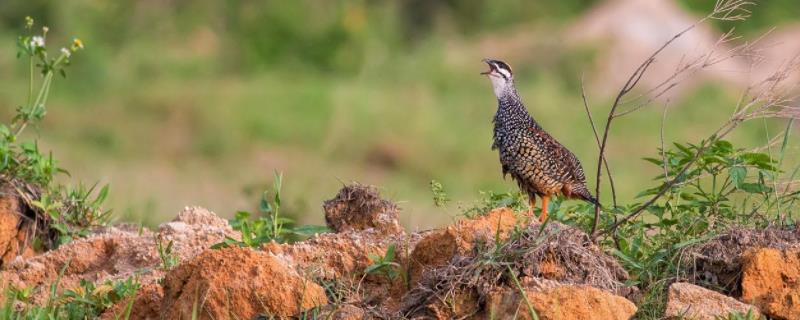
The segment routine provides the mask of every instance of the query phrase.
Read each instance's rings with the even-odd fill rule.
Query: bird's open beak
[[[490,69],[487,71],[479,73],[482,75],[488,75],[495,71],[495,68],[493,64],[488,61],[490,60],[486,59],[481,60],[486,63],[489,67]]]

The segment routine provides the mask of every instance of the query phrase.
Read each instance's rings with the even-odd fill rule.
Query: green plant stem
[[[34,60],[32,55],[29,60],[29,91],[27,104],[30,108],[33,97],[34,83]]]
[[[511,277],[525,302],[530,316],[535,320],[539,320],[538,314],[533,307],[532,304],[528,298],[526,293],[524,289],[514,273],[510,266],[506,265],[507,269]]]

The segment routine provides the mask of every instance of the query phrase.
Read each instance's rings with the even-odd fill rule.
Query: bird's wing
[[[580,162],[575,155],[544,130],[533,126],[530,130],[534,139],[544,155],[547,157],[548,165],[544,166],[546,174],[555,179],[563,183],[572,183],[577,182],[582,184],[585,183],[585,176]]]

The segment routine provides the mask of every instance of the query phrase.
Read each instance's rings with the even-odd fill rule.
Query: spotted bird
[[[484,59],[490,69],[482,74],[490,78],[498,104],[498,108],[493,120],[494,130],[492,149],[498,150],[503,176],[510,174],[522,191],[528,195],[530,203],[530,214],[532,215],[536,197],[540,197],[543,202],[539,221],[546,221],[548,214],[548,203],[551,196],[562,195],[569,199],[580,199],[599,206],[598,201],[594,198],[586,187],[584,171],[577,157],[543,129],[531,116],[522,102],[515,87],[512,70],[508,64],[498,60]]]

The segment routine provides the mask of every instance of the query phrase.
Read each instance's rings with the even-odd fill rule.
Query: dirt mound
[[[630,319],[637,310],[636,306],[631,301],[603,290],[588,286],[563,285],[543,290],[526,290],[525,295],[536,313],[539,319],[545,320],[568,319],[592,319],[625,320]],[[527,303],[518,289],[509,288],[493,294],[489,298],[487,315],[496,319],[533,319],[527,307]]]
[[[130,228],[121,227],[111,227],[98,231],[90,237],[73,241],[56,249],[28,259],[18,258],[0,273],[0,289],[11,287],[21,288],[34,287],[33,301],[40,304],[47,298],[49,288],[45,285],[55,282],[63,268],[63,274],[59,283],[59,290],[77,287],[81,279],[99,283],[109,280],[113,281],[126,279],[137,274],[142,285],[149,285],[164,276],[156,245],[157,238],[164,242],[173,241],[173,254],[183,261],[187,260],[213,244],[222,241],[226,235],[238,236],[223,220],[203,208],[187,208],[178,215],[175,221],[163,224],[158,233]],[[211,222],[211,216],[215,219],[215,223],[201,224]]]
[[[404,267],[407,263],[409,253],[420,237],[416,235],[407,235],[398,223],[399,208],[388,200],[380,199],[376,188],[356,184],[343,187],[335,198],[325,203],[326,219],[330,228],[337,232],[317,235],[308,240],[291,244],[267,243],[262,249],[273,254],[317,282],[334,283],[339,287],[339,299],[353,302],[353,307],[368,308],[379,313],[391,313],[398,308],[398,300],[408,289],[401,278],[390,280],[379,274],[364,275],[364,270],[374,263],[372,256],[384,256],[391,245],[395,248],[395,256],[393,262]]]
[[[228,318],[251,319],[260,314],[271,316],[293,316],[316,306],[328,304],[324,289],[318,285],[306,279],[279,259],[268,253],[242,248],[234,247],[217,250],[209,249],[193,259],[169,272],[164,280],[164,297],[161,307],[165,317],[171,319],[182,319],[191,317],[193,310],[198,310],[199,319],[223,319]]]
[[[229,225],[227,220],[221,218],[214,213],[204,208],[198,207],[186,207],[170,222],[159,225],[158,238],[165,244],[171,241],[173,242],[173,252],[183,261],[195,256],[212,245],[220,242],[227,236],[239,239],[241,236],[238,231],[234,231]]]
[[[475,245],[494,243],[497,239],[503,241],[507,239],[510,233],[518,223],[516,214],[510,208],[498,208],[483,216],[473,219],[462,220],[441,230],[436,230],[425,235],[414,248],[410,256],[409,273],[409,281],[412,286],[416,285],[422,278],[423,273],[428,270],[447,265],[456,255],[467,255],[471,253]]]
[[[34,292],[34,302],[41,303],[47,298],[49,288],[44,284],[54,283],[63,269],[63,276],[58,284],[60,289],[77,287],[81,278],[94,282],[101,282],[106,280],[123,279],[133,275],[138,270],[158,265],[159,261],[151,233],[145,231],[142,236],[111,228],[89,238],[78,240],[62,246],[57,249],[26,260],[17,260],[9,266],[7,270],[0,272],[3,289],[12,286],[18,288],[37,287]],[[151,276],[159,276],[158,271],[154,269],[149,275],[144,275],[142,279],[146,282]]]
[[[101,315],[100,319],[105,320],[110,320],[125,319],[124,315],[128,312],[128,308],[130,305],[130,317],[127,319],[138,319],[142,320],[146,319],[150,320],[161,319],[161,310],[160,305],[164,294],[162,286],[155,283],[141,287],[135,296],[133,303],[128,299],[119,302],[107,310]]]
[[[501,243],[490,242],[474,246],[472,251],[467,254],[456,254],[446,265],[424,272],[418,286],[412,289],[404,299],[402,311],[405,316],[414,317],[418,316],[459,317],[486,311],[460,307],[456,302],[443,307],[440,302],[450,299],[464,301],[463,306],[483,306],[497,290],[515,288],[517,280],[534,290],[548,290],[561,285],[586,285],[627,296],[634,296],[637,290],[624,284],[628,277],[627,273],[614,259],[592,244],[588,236],[580,230],[557,223],[551,223],[543,227],[539,224],[527,225],[509,234],[508,239]],[[534,288],[534,283],[545,284]]]
[[[787,250],[767,249],[756,249],[746,252],[743,258],[742,293],[741,300],[756,305],[767,315],[775,319],[800,319],[800,249]]]
[[[735,229],[714,238],[704,243],[687,248],[681,259],[681,265],[686,267],[684,277],[691,282],[737,297],[741,295],[741,279],[744,253],[750,249],[759,248],[770,248],[782,250],[795,247],[800,247],[800,230],[791,230],[772,228],[762,230],[746,229]]]
[[[323,206],[325,213],[325,219],[329,228],[336,232],[342,232],[350,230],[364,230],[373,228],[386,233],[399,233],[403,231],[398,222],[399,208],[393,202],[382,199],[376,187],[357,184],[351,184],[342,188],[334,199],[325,201]]]
[[[337,234],[322,234],[306,241],[290,244],[269,243],[263,246],[264,251],[271,252],[291,265],[307,270],[313,274],[315,278],[328,280],[344,278],[362,273],[365,268],[371,264],[370,254],[383,256],[391,243],[404,248],[404,238],[385,237],[385,235],[374,230],[368,230],[363,232],[348,232]]]
[[[669,287],[667,309],[666,307],[665,317],[679,319],[714,320],[726,318],[730,313],[735,312],[746,314],[751,311],[758,316],[759,310],[757,307],[740,302],[733,298],[689,283],[674,283]]]
[[[31,246],[29,224],[24,213],[24,205],[14,189],[9,184],[3,184],[0,188],[0,267],[5,267],[18,256],[25,258],[33,256],[34,252]]]

